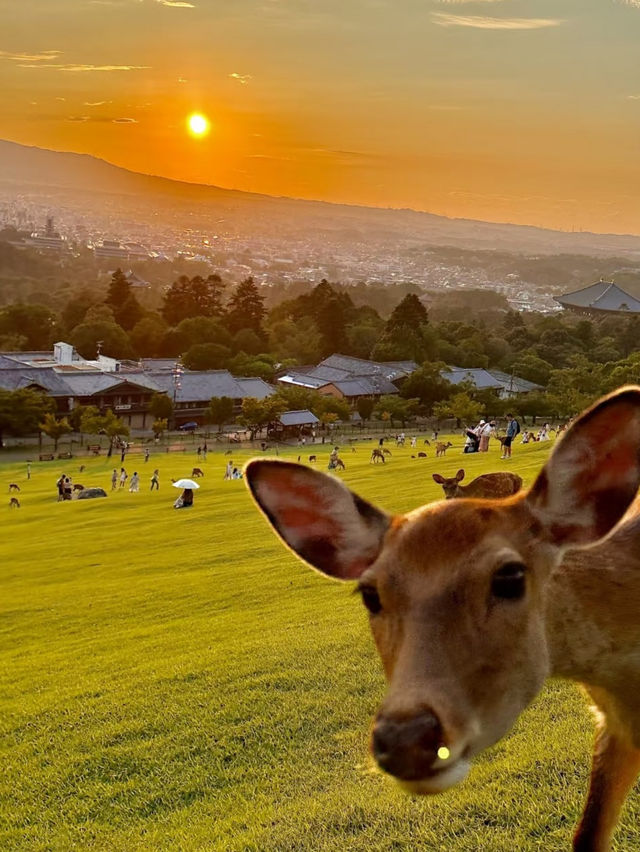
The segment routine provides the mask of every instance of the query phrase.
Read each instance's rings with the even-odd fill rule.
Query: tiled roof
[[[180,379],[180,385],[176,394],[176,402],[206,402],[215,397],[228,397],[234,399],[242,399],[248,397],[255,397],[261,399],[271,394],[272,390],[262,379],[253,377],[236,380],[228,370],[213,370],[209,371],[185,371]],[[159,387],[172,397],[175,389],[173,376],[169,373],[152,371],[148,374]]]
[[[284,412],[278,419],[283,426],[291,426],[316,424],[320,422],[316,416],[310,410],[299,410],[293,411]]]
[[[640,301],[611,282],[602,281],[587,287],[555,298],[560,304],[572,307],[592,308],[598,310],[618,312],[640,313]]]

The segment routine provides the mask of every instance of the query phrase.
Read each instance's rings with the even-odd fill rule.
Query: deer
[[[459,469],[454,477],[446,478],[436,473],[432,474],[433,480],[442,486],[446,499],[467,497],[494,498],[505,497],[516,493],[522,488],[523,480],[519,475],[509,472],[500,472],[484,474],[477,477],[465,486],[459,484],[465,477],[465,469]]]
[[[573,852],[609,852],[621,807],[640,770],[640,500],[634,500],[640,484],[640,387],[625,387],[602,399],[574,421],[528,490],[500,499],[441,500],[402,515],[393,515],[354,494],[340,481],[293,463],[255,459],[247,465],[245,479],[256,502],[285,545],[317,571],[337,580],[355,583],[364,604],[387,681],[387,689],[376,716],[371,735],[371,749],[379,767],[413,795],[436,795],[462,781],[470,771],[472,758],[504,737],[550,675],[582,683],[596,708],[596,735],[590,782],[584,810],[573,840]]]
[[[453,446],[451,442],[444,443],[442,442],[436,442],[436,457],[440,457],[445,455],[447,449]]]
[[[381,460],[384,465],[386,463],[384,451],[374,447],[371,454],[370,463],[376,463]]]

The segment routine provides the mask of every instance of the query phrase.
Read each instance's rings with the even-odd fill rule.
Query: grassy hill
[[[586,705],[574,686],[552,682],[508,737],[478,760],[467,782],[437,798],[412,800],[374,769],[367,747],[368,730],[385,685],[362,606],[349,586],[325,581],[287,554],[256,511],[242,482],[222,482],[226,456],[210,454],[193,509],[175,512],[170,478],[189,474],[196,454],[128,458],[126,468],[142,472],[142,492],[116,492],[103,501],[56,503],[55,482],[62,468],[86,485],[100,484],[108,490],[111,466],[101,459],[35,464],[28,482],[24,464],[0,466],[0,490],[13,480],[21,485],[21,510],[3,509],[0,572],[0,637],[2,773],[0,779],[0,848],[9,850],[206,850],[212,852],[385,852],[420,849],[462,852],[567,851],[586,787],[592,727]],[[430,473],[452,474],[464,463],[468,477],[501,467],[495,442],[487,456],[463,457],[455,446],[444,460],[411,460],[411,449],[394,449],[388,465],[370,465],[367,445],[343,453],[348,470],[341,476],[358,492],[391,510],[404,511],[442,495]],[[548,453],[549,445],[515,446],[512,466],[529,484]],[[640,800],[632,795],[618,836],[619,850],[640,849]],[[161,490],[150,494],[148,480],[155,465],[161,470]],[[327,448],[320,452],[319,467],[325,467]],[[237,463],[249,459],[246,451],[233,457]]]

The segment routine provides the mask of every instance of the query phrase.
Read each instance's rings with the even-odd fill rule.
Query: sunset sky
[[[89,153],[137,171],[263,193],[383,206],[408,207],[451,216],[534,224],[557,228],[640,233],[640,0],[0,0],[0,137],[30,145]],[[187,134],[187,116],[198,111],[212,122],[209,134],[197,139]]]

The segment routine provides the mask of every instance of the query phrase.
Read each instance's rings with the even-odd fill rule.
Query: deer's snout
[[[412,717],[400,717],[386,716],[382,713],[377,717],[372,734],[372,748],[374,756],[382,769],[399,779],[409,781],[422,779],[430,775],[433,770],[433,765],[438,756],[438,750],[442,745],[442,729],[438,719],[431,711],[423,711]]]

